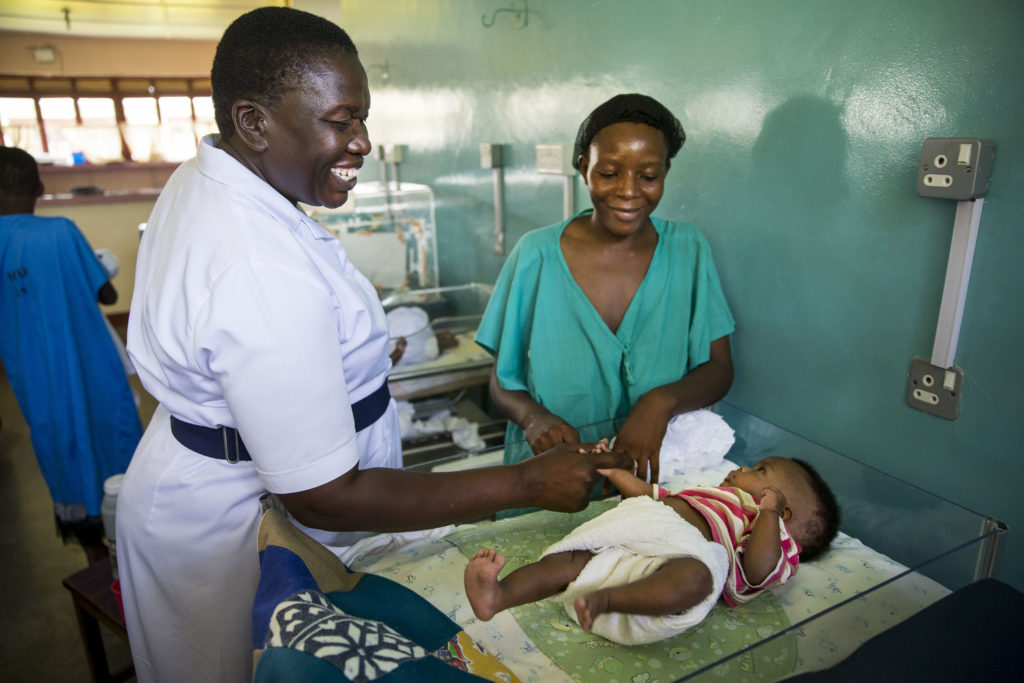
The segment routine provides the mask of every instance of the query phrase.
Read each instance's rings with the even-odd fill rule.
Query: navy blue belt
[[[222,426],[217,428],[206,427],[192,424],[170,416],[172,434],[180,444],[193,451],[203,455],[233,463],[253,460],[235,428]],[[391,398],[386,379],[379,388],[351,406],[356,430],[361,431],[376,422],[385,412]]]

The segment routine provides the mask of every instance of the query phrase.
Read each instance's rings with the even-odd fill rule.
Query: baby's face
[[[800,465],[786,458],[770,457],[759,462],[751,468],[742,467],[727,474],[721,486],[739,488],[759,500],[767,487],[775,487],[785,496],[787,511],[783,518],[792,533],[796,534],[798,529],[802,529],[808,518],[818,506],[808,473]]]

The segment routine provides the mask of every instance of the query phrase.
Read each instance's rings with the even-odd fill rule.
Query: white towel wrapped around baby
[[[406,342],[406,348],[395,365],[400,366],[421,364],[436,359],[440,354],[436,335],[431,327],[428,313],[420,307],[404,306],[393,309],[386,314],[389,330],[389,354],[393,352],[398,338],[404,338]]]
[[[573,550],[587,550],[596,554],[564,592],[550,598],[562,603],[570,617],[578,623],[573,604],[576,598],[600,589],[632,582],[651,574],[670,558],[693,557],[704,563],[712,574],[714,589],[704,601],[682,613],[663,616],[652,616],[606,613],[599,616],[593,621],[592,632],[620,644],[633,645],[655,642],[678,634],[702,621],[720,596],[729,571],[727,550],[719,544],[706,540],[697,528],[685,521],[669,506],[646,497],[624,499],[619,505],[582,525],[544,551],[541,556]]]

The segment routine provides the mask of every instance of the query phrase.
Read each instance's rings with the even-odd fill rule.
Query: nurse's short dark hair
[[[579,170],[579,158],[588,153],[589,147],[594,137],[603,129],[616,123],[625,122],[643,123],[661,131],[665,137],[667,153],[666,161],[671,160],[678,153],[686,139],[682,126],[676,117],[662,104],[650,96],[632,93],[616,95],[597,107],[581,124],[575,142],[573,157],[573,166]]]
[[[7,195],[21,197],[35,197],[41,190],[41,181],[37,163],[34,157],[26,151],[19,148],[5,146],[0,148],[0,191]]]
[[[217,126],[223,138],[230,138],[236,133],[231,116],[232,107],[239,99],[248,99],[272,107],[289,89],[301,84],[311,61],[319,57],[340,52],[358,57],[356,46],[345,31],[328,20],[308,12],[281,7],[262,7],[241,15],[225,31],[216,49],[211,74],[212,96]]]

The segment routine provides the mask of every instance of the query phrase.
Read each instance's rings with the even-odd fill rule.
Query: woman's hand
[[[661,447],[671,415],[672,400],[659,395],[658,390],[654,389],[643,396],[632,409],[623,426],[619,431],[615,443],[615,450],[627,454],[637,462],[636,475],[642,480],[657,483],[659,475],[659,459]]]
[[[723,397],[731,386],[733,374],[729,337],[725,336],[710,342],[709,360],[694,369],[675,382],[652,388],[633,407],[616,439],[615,448],[637,460],[637,475],[646,480],[650,469],[650,481],[656,482],[659,477],[659,459],[662,441],[672,416],[711,405]]]
[[[531,415],[525,420],[523,425],[525,438],[536,455],[562,444],[573,444],[579,442],[579,432],[563,419],[545,410],[541,409]]]
[[[512,421],[524,430],[524,437],[535,455],[542,453],[558,445],[579,442],[579,432],[567,422],[547,409],[532,398],[528,392],[519,390],[507,390],[501,387],[496,374],[498,362],[496,357],[489,381],[489,393],[497,408]]]

